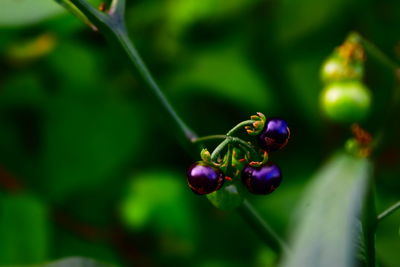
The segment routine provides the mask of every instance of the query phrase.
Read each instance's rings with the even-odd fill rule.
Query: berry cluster
[[[290,137],[290,131],[288,125],[284,120],[277,118],[266,119],[262,113],[258,113],[250,119],[239,124],[230,131],[223,137],[224,141],[210,154],[207,149],[203,149],[201,155],[202,160],[191,165],[187,171],[187,181],[190,188],[193,192],[200,195],[209,194],[212,203],[215,198],[222,199],[227,199],[226,194],[233,195],[243,191],[240,187],[244,186],[249,193],[266,195],[271,193],[280,185],[282,178],[282,174],[280,169],[277,165],[271,164],[267,164],[269,152],[278,150],[282,148],[287,144]],[[244,128],[249,135],[255,135],[257,140],[257,146],[232,135],[236,130]]]
[[[321,71],[321,78],[325,85],[321,95],[321,100],[322,108],[327,117],[337,122],[350,123],[358,122],[364,119],[368,114],[371,103],[371,95],[369,90],[362,82],[364,74],[364,50],[360,43],[360,39],[354,35],[350,35],[348,39],[340,46],[332,54],[323,64]]]

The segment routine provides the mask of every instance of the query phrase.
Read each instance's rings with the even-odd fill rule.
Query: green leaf
[[[351,10],[351,7],[355,7],[359,4],[365,2],[341,0],[327,0],[323,1],[317,0],[304,0],[300,1],[294,0],[282,0],[277,11],[277,15],[278,21],[277,25],[278,39],[284,44],[300,37],[303,37],[320,29],[326,25],[333,22],[337,19],[342,20],[347,11]]]
[[[47,210],[43,203],[33,196],[27,195],[6,195],[0,197],[0,235],[1,239],[0,246],[0,264],[8,265],[25,264],[31,264],[41,262],[47,259],[49,244],[49,227]]]
[[[253,69],[251,64],[244,58],[241,49],[235,46],[231,46],[216,50],[212,50],[198,54],[191,62],[190,66],[179,73],[172,79],[170,87],[176,92],[183,94],[187,94],[200,93],[217,97],[224,101],[230,102],[246,110],[265,110],[267,106],[269,111],[274,109],[276,101],[265,78],[264,79]]]
[[[36,267],[109,267],[113,266],[113,265],[102,263],[88,258],[78,257],[70,257],[63,259],[59,260],[49,263],[41,265],[35,266]]]
[[[182,175],[169,171],[149,171],[138,175],[134,176],[129,185],[125,196],[120,205],[120,209],[122,220],[133,230],[138,231],[148,227],[162,233],[172,233],[177,236],[191,239],[194,233],[193,228],[195,224],[192,211],[188,201],[188,197],[191,192],[186,186],[185,179]]]
[[[223,210],[232,210],[236,208],[243,202],[244,198],[244,192],[241,192],[242,189],[240,184],[236,185],[235,184],[231,184],[229,185],[224,187],[214,192],[207,195],[207,197],[212,204],[216,207]]]
[[[172,32],[177,32],[179,33],[184,30],[193,23],[197,21],[218,17],[227,16],[242,12],[259,1],[260,0],[232,0],[228,1],[214,0],[204,0],[200,1],[196,0],[172,0],[166,1],[165,10],[168,20],[168,26]]]
[[[37,23],[54,16],[64,13],[66,13],[64,8],[58,4],[55,0],[2,0],[0,4],[1,5],[0,12],[0,27],[20,26]],[[100,2],[99,0],[90,0],[89,2],[96,4]]]
[[[365,195],[367,186],[371,172],[371,163],[366,158],[356,158],[343,153],[339,153],[332,158],[316,175],[304,194],[300,207],[293,234],[292,244],[293,254],[288,255],[281,266],[288,267],[305,267],[316,266],[333,267],[340,266],[342,267],[353,266],[356,258],[356,242],[359,231],[359,217],[361,212],[363,199]]]
[[[0,26],[18,26],[28,24],[36,23],[42,20],[55,15],[60,14],[64,11],[62,7],[57,4],[54,0],[2,0],[1,4],[0,13]]]

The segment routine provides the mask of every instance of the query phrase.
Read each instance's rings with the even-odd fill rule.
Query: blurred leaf
[[[191,193],[185,186],[185,180],[183,176],[169,171],[150,171],[135,176],[131,181],[126,195],[121,204],[121,215],[124,222],[130,227],[135,230],[140,230],[146,227],[153,227],[158,232],[163,233],[172,232],[178,236],[191,239],[193,236],[193,229],[195,224],[192,211],[189,205],[187,196]]]
[[[49,18],[59,14],[66,13],[63,7],[62,7],[53,0],[1,0],[0,17],[0,27],[9,26],[20,26],[37,23],[41,21]],[[100,0],[90,0],[88,1],[94,4],[99,4]]]
[[[354,261],[356,257],[356,244],[355,244],[358,227],[357,226],[367,185],[371,170],[371,163],[366,158],[355,158],[347,154],[339,153],[332,158],[317,174],[314,179],[305,192],[301,204],[296,222],[292,243],[293,253],[285,259],[282,266],[289,267],[294,266],[298,267],[321,266],[327,267],[332,266],[339,266],[343,267],[350,266],[354,266]]]
[[[4,195],[0,197],[0,235],[1,239],[0,246],[0,264],[8,265],[23,264],[31,264],[40,262],[47,259],[49,246],[49,228],[47,210],[43,203],[34,197],[29,195]]]
[[[57,47],[57,48],[47,59],[50,64],[50,68],[62,82],[58,87],[59,89],[63,90],[63,93],[72,94],[99,94],[107,87],[102,83],[104,75],[102,62],[100,54],[97,54],[95,49],[86,46],[85,44],[74,41],[65,41]],[[68,61],[74,59],[73,63]]]
[[[304,0],[300,1],[294,0],[285,0],[280,1],[280,5],[277,11],[278,25],[277,23],[278,39],[284,44],[300,37],[304,37],[308,34],[320,29],[326,25],[334,22],[338,20],[343,20],[345,15],[350,9],[350,7],[355,7],[359,4],[363,4],[364,2],[357,1],[337,0],[327,0],[323,1],[317,0]]]
[[[89,100],[70,98],[66,97],[52,102],[49,107],[49,112],[44,131],[44,137],[43,174],[46,178],[44,186],[48,188],[49,192],[53,197],[62,198],[73,192],[83,192],[113,178],[124,165],[131,161],[133,156],[138,155],[141,145],[145,143],[144,134],[146,125],[144,120],[140,115],[138,108],[133,107],[133,103],[111,98],[101,98]]]
[[[113,266],[113,265],[102,263],[88,258],[78,257],[71,257],[63,259],[54,262],[41,265],[37,266],[38,267],[109,267]]]
[[[64,12],[63,8],[57,4],[54,0],[2,0],[1,4],[0,13],[0,26],[17,26],[35,23],[47,18]]]
[[[11,63],[15,64],[19,64],[32,61],[47,55],[53,50],[56,44],[56,38],[53,34],[49,33],[43,33],[34,38],[27,40],[14,43],[10,45],[5,53],[7,58]]]
[[[224,47],[224,49],[211,50],[197,55],[192,61],[191,65],[178,74],[171,80],[171,86],[175,92],[196,93],[200,93],[214,96],[219,98],[224,101],[229,101],[246,110],[258,110],[273,109],[276,103],[268,84],[259,75],[251,66],[243,56],[243,52],[239,49],[235,47]]]
[[[291,94],[301,109],[300,115],[309,123],[309,126],[315,130],[321,126],[321,117],[320,112],[316,112],[319,108],[320,99],[319,95],[322,90],[322,85],[319,79],[319,72],[322,61],[323,55],[317,51],[313,51],[313,53],[304,55],[304,53],[291,58],[291,60],[287,65],[289,81],[293,90]]]
[[[243,12],[246,8],[259,1],[260,0],[232,0],[228,1],[214,0],[204,0],[200,1],[196,0],[169,0],[167,2],[166,9],[168,21],[168,25],[171,31],[175,33],[179,33],[192,23],[198,20],[203,20],[211,17],[222,16],[228,16],[233,14],[236,12]]]

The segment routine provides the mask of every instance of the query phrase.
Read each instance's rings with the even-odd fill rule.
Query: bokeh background
[[[275,266],[278,258],[249,228],[236,213],[217,210],[203,197],[196,196],[186,186],[185,173],[186,167],[198,158],[197,151],[184,149],[178,137],[179,133],[142,80],[123,57],[99,35],[50,0],[0,0],[0,265],[37,264],[70,256],[83,256],[122,266]],[[345,38],[350,31],[356,30],[379,47],[395,61],[400,58],[400,2],[395,0],[298,0],[128,0],[126,17],[129,34],[166,94],[187,123],[200,135],[221,134],[257,111],[285,118],[292,129],[292,138],[287,148],[272,155],[271,160],[279,164],[284,173],[284,182],[273,195],[250,199],[269,223],[284,237],[288,234],[297,202],[312,175],[332,152],[341,147],[350,133],[347,126],[338,126],[325,119],[320,113],[318,97],[322,87],[319,77],[319,69],[322,62]],[[378,211],[399,199],[400,185],[399,120],[394,116],[377,156],[375,175]],[[388,108],[395,80],[389,70],[372,59],[368,59],[366,81],[374,97],[373,111],[364,126],[375,134],[389,114],[400,115],[397,110]],[[382,266],[400,266],[400,213],[382,222],[377,233],[377,253]]]

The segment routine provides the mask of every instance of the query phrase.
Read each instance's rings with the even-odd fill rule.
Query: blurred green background
[[[125,58],[118,54],[103,38],[50,0],[0,0],[0,266],[37,264],[69,256],[83,256],[122,266],[275,266],[278,260],[275,254],[261,242],[236,213],[217,210],[203,197],[196,196],[186,187],[185,172],[187,166],[198,158],[197,151],[185,151],[177,137],[179,133],[136,72],[132,72]],[[322,62],[345,38],[350,31],[357,30],[395,60],[400,59],[400,2],[395,0],[301,0],[128,0],[126,13],[129,34],[166,94],[187,123],[200,135],[223,133],[257,111],[285,118],[291,127],[292,139],[287,148],[272,155],[271,160],[279,164],[284,174],[284,183],[273,195],[250,199],[269,223],[284,236],[288,234],[294,209],[305,186],[313,174],[330,154],[343,145],[350,132],[348,128],[332,124],[319,113],[318,99],[322,86],[319,77],[319,69]],[[376,160],[377,206],[378,212],[400,198],[400,184],[399,121],[393,120]],[[397,110],[388,110],[389,96],[395,82],[387,68],[367,59],[367,83],[374,97],[373,111],[365,126],[373,133],[377,132],[385,118]],[[400,214],[395,214],[382,223],[377,233],[377,253],[382,266],[400,266]],[[101,1],[90,1],[97,6]]]

